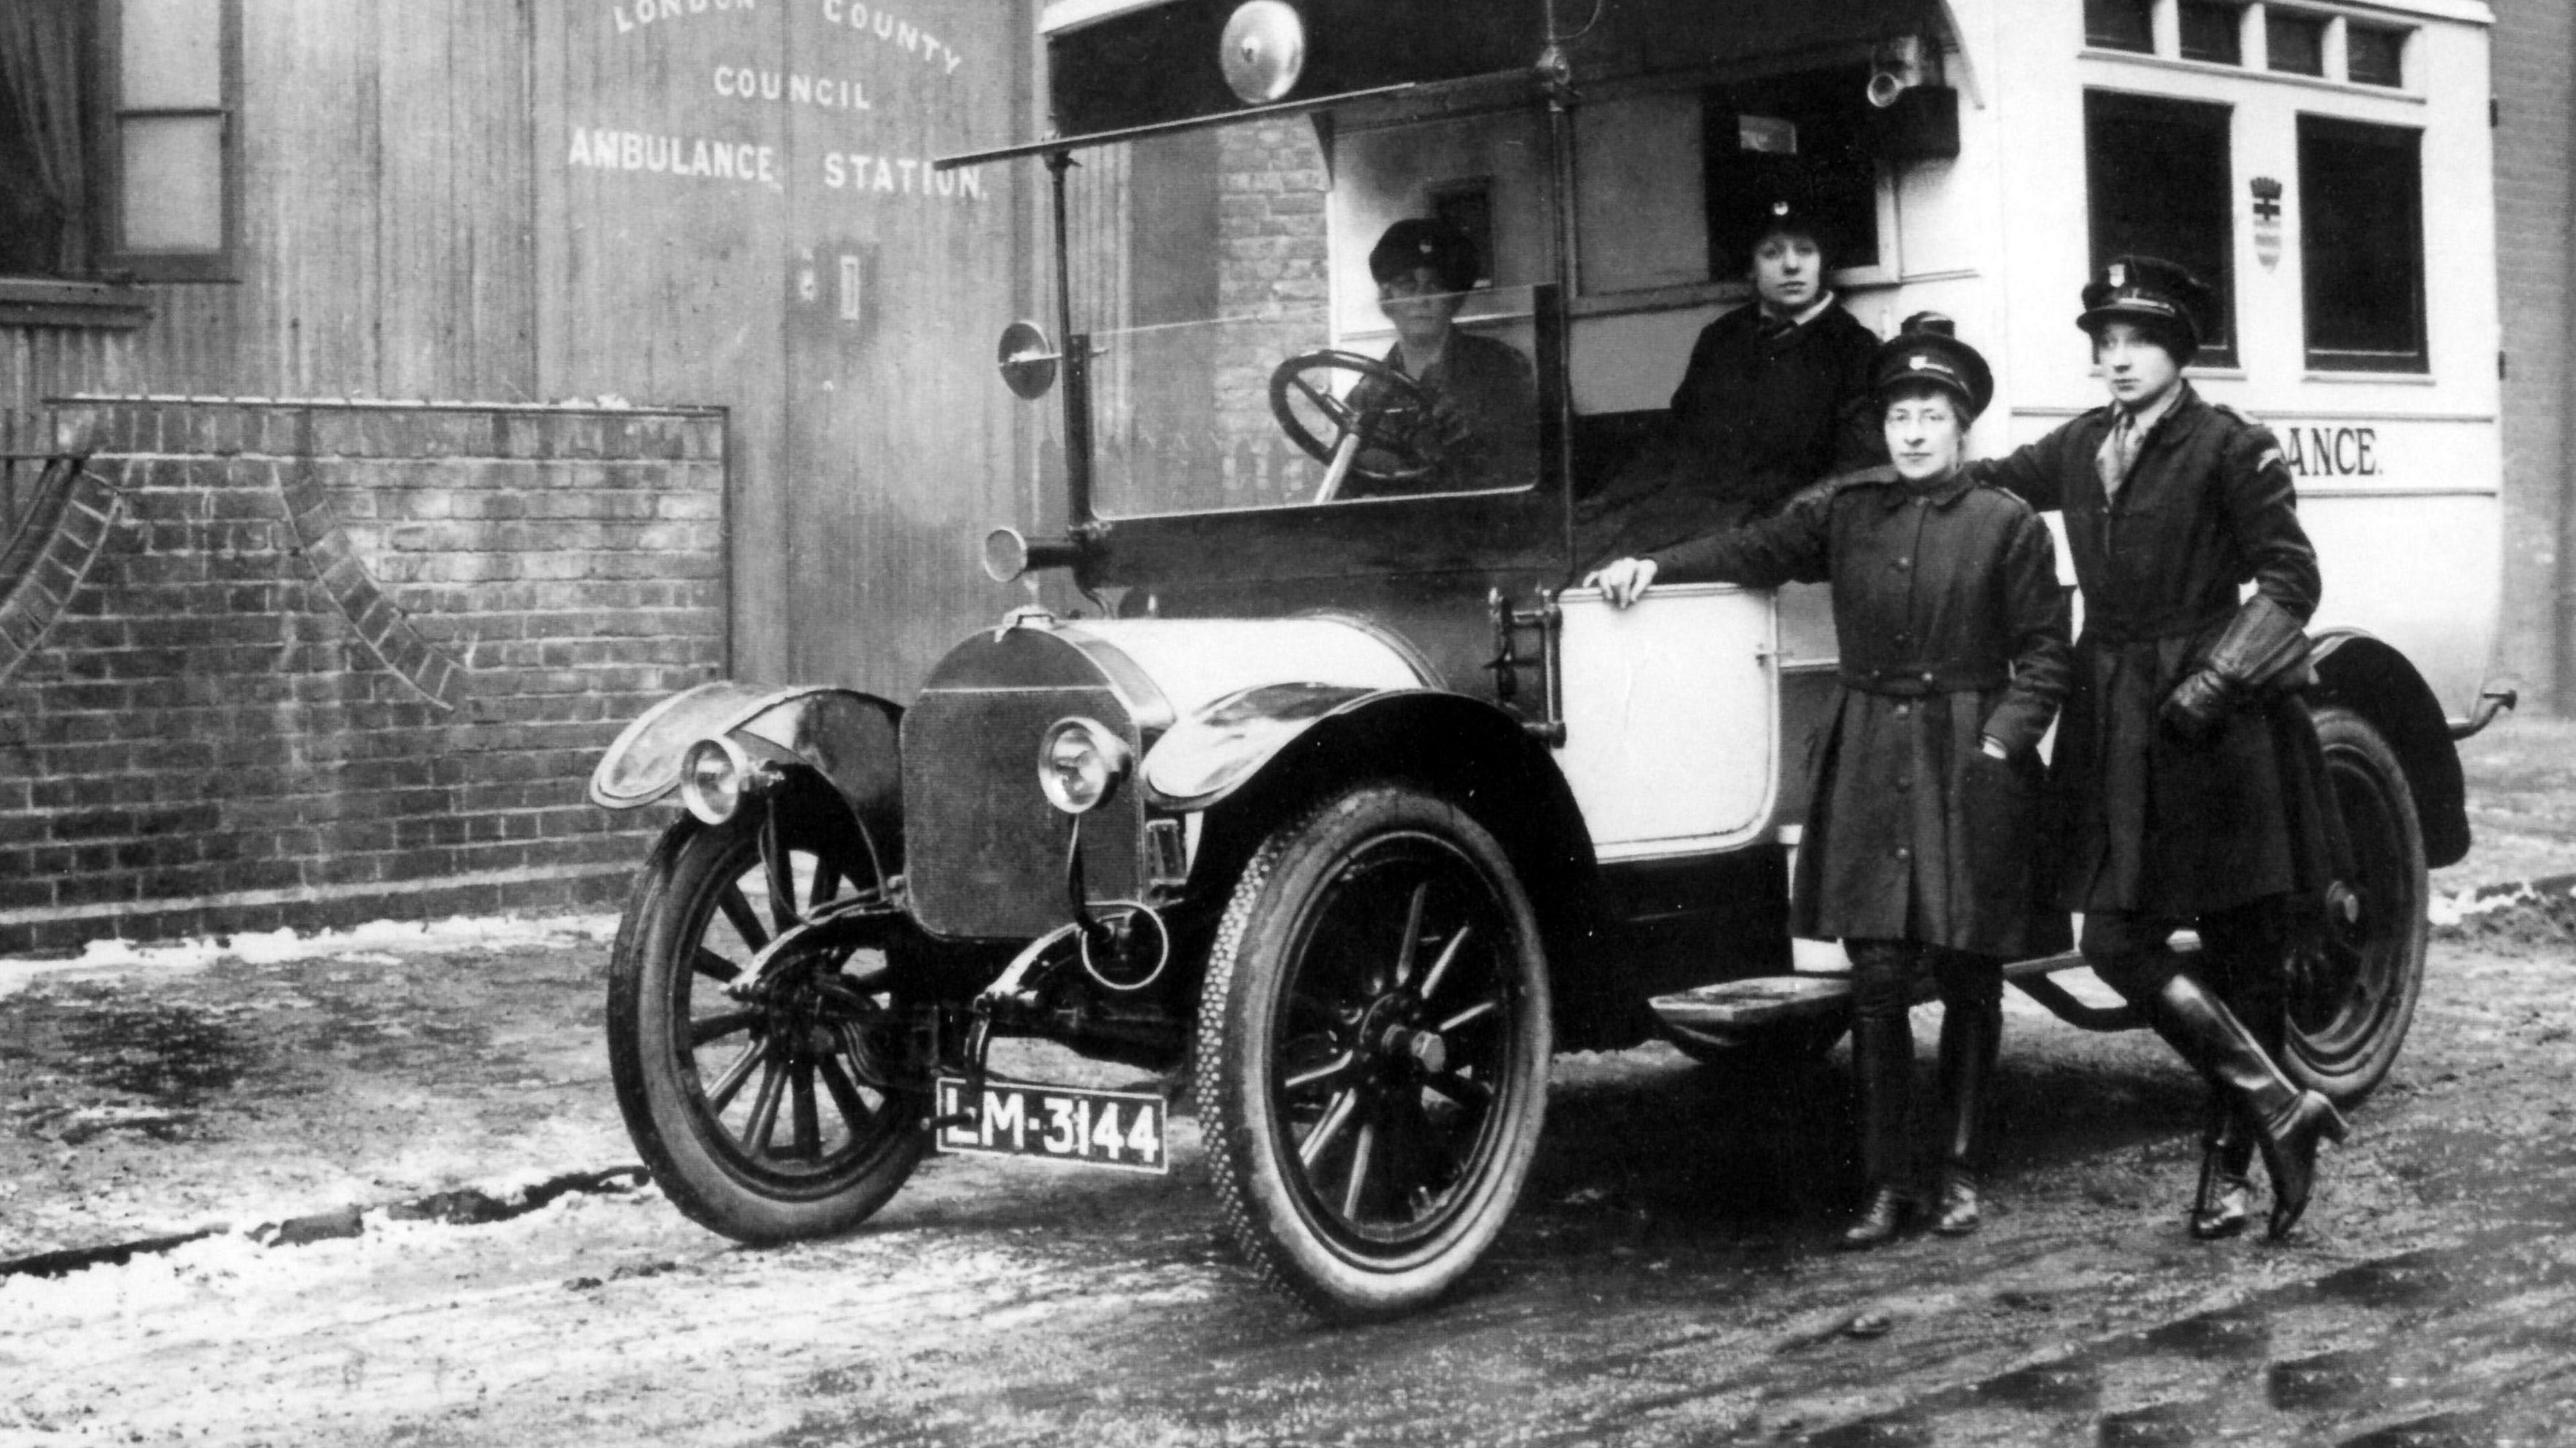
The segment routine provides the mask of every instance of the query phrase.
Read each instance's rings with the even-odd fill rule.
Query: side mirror
[[[1023,400],[1034,400],[1046,394],[1053,386],[1060,354],[1056,352],[1041,329],[1032,322],[1023,320],[1012,323],[1001,335],[998,351],[999,370],[1006,387]]]

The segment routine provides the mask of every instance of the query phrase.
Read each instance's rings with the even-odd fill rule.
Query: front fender
[[[1217,702],[1164,736],[1184,743],[1165,767],[1176,785],[1184,762],[1209,785],[1198,798],[1213,804],[1192,868],[1192,880],[1220,891],[1232,889],[1234,873],[1271,831],[1323,799],[1362,781],[1394,779],[1424,787],[1476,817],[1500,841],[1538,914],[1549,960],[1561,1041],[1612,1039],[1620,1013],[1637,1009],[1618,972],[1591,969],[1604,928],[1602,886],[1585,819],[1550,751],[1529,733],[1521,720],[1490,702],[1438,689],[1334,689],[1310,684],[1253,689]]]
[[[848,803],[890,870],[900,858],[899,706],[874,696],[830,686],[763,686],[717,680],[662,700],[629,724],[602,756],[589,779],[589,797],[604,808],[632,809],[661,798],[677,787],[685,750],[701,739],[735,733],[748,734],[788,749],[814,768]]]
[[[1171,727],[1148,751],[1139,770],[1151,804],[1159,809],[1185,813],[1207,809],[1229,796],[1279,752],[1326,719],[1384,695],[1414,691],[1309,683],[1260,685],[1222,697]]]

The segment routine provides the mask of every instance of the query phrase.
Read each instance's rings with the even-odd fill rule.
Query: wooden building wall
[[[83,392],[529,402],[580,397],[728,410],[734,667],[743,678],[831,678],[903,697],[959,631],[1015,599],[976,571],[976,539],[992,523],[1030,520],[1016,433],[1032,419],[992,376],[992,339],[1008,319],[1036,310],[1026,290],[1034,164],[934,178],[929,157],[1036,134],[1030,87],[1031,0],[446,0],[250,0],[243,7],[241,268],[237,284],[151,288],[154,320],[134,331],[0,328],[0,413]]]
[[[1018,312],[1022,167],[932,174],[932,156],[1025,135],[1026,7],[983,0],[641,0],[546,10],[537,33],[541,356],[553,391],[721,404],[733,409],[736,672],[749,678],[832,678],[903,698],[962,627],[1011,601],[976,568],[981,531],[1017,517],[1011,460],[1021,409],[992,374],[992,338]]]
[[[0,401],[19,408],[70,391],[531,400],[537,393],[531,212],[530,0],[454,0],[436,7],[347,0],[254,0],[243,7],[241,266],[237,284],[150,287],[154,320],[131,332],[54,328],[10,328],[0,351]]]

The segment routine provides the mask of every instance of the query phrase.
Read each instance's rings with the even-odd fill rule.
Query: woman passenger
[[[2038,746],[2070,684],[2070,615],[2047,528],[2020,498],[1962,476],[1966,432],[1993,393],[1988,365],[1936,315],[1918,314],[1872,358],[1873,389],[1893,465],[1845,475],[1800,494],[1777,516],[1606,565],[1590,577],[1624,608],[1654,582],[1714,580],[1757,586],[1831,580],[1842,693],[1822,742],[1796,873],[1792,926],[1800,936],[1841,939],[1853,964],[1854,1046],[1868,1200],[1843,1242],[1864,1248],[1888,1241],[1928,1200],[1908,1162],[1912,1053],[1909,1010],[1916,972],[1929,969],[1944,1007],[1938,1070],[1942,1098],[1932,1230],[1958,1236],[1980,1225],[1976,1170],[1982,1096],[2000,1044],[2002,961],[2057,942],[2034,939]]]

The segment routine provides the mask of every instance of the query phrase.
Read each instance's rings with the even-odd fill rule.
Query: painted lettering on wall
[[[2380,475],[2377,428],[2366,426],[2282,426],[2275,430],[2289,469],[2300,479],[2331,477],[2371,477]]]
[[[950,171],[934,171],[928,159],[835,151],[824,155],[823,182],[828,189],[979,200],[983,198],[982,176],[974,167]]]
[[[810,105],[826,109],[873,110],[862,80],[828,77],[718,65],[713,72],[713,89],[717,95],[729,98]]]
[[[745,182],[782,189],[775,146],[575,126],[572,131],[569,165],[603,170],[652,172],[684,177]]]
[[[964,57],[927,31],[903,19],[882,5],[872,5],[862,0],[819,0],[825,22],[876,36],[877,40],[905,51],[938,68],[943,76],[955,73]]]
[[[621,34],[653,23],[715,12],[750,11],[757,8],[757,0],[623,0],[611,6],[613,22]]]

